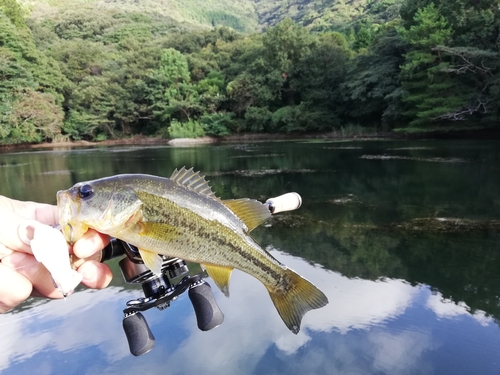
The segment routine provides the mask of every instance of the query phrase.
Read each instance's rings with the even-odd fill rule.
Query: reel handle
[[[140,356],[152,350],[155,344],[155,339],[151,331],[147,322],[144,317],[139,311],[130,315],[125,316],[123,320],[123,328],[128,341],[131,354],[135,356]]]
[[[268,207],[271,214],[275,214],[279,212],[288,211],[294,210],[299,208],[302,203],[302,199],[299,194],[294,192],[290,192],[273,198],[269,198],[265,203]]]
[[[209,284],[203,281],[201,284],[194,286],[189,289],[188,294],[193,306],[197,320],[198,328],[203,331],[208,331],[222,324],[224,316],[216,302],[213,293]]]

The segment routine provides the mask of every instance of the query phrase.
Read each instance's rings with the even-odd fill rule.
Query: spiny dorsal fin
[[[227,200],[223,200],[222,203],[227,207],[242,220],[244,224],[248,227],[248,231],[250,232],[262,223],[271,216],[271,214],[267,206],[256,200],[252,200],[247,198],[243,198],[241,199]]]
[[[181,185],[185,186],[185,187],[198,193],[209,197],[216,198],[214,193],[209,185],[207,180],[205,180],[205,175],[201,176],[199,171],[194,173],[193,168],[186,170],[184,166],[179,170],[175,169],[170,178],[171,180],[176,182]]]

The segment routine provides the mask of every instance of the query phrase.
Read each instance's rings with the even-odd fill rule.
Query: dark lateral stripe
[[[198,215],[191,210],[182,207],[162,197],[162,205],[152,204],[146,204],[143,208],[143,214],[146,220],[152,222],[163,223],[178,228],[184,235],[186,239],[197,236],[197,240],[193,241],[192,245],[201,240],[210,243],[212,248],[219,249],[227,249],[223,251],[233,255],[227,256],[214,254],[214,258],[220,257],[229,263],[223,265],[229,265],[242,270],[248,269],[243,262],[248,262],[268,275],[273,279],[277,281],[281,279],[281,274],[271,267],[264,261],[260,259],[249,251],[245,251],[245,248],[251,248],[242,237],[224,225],[216,221],[211,221]],[[204,262],[211,263],[209,259],[199,254],[199,262]],[[212,264],[218,264],[216,259],[212,259]],[[260,256],[265,256],[257,253]]]

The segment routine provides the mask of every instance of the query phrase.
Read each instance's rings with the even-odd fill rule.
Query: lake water
[[[140,357],[131,356],[121,325],[126,301],[142,297],[140,286],[125,284],[116,259],[109,262],[115,276],[110,287],[99,291],[82,288],[65,300],[32,299],[0,317],[2,344],[0,367],[1,374],[381,374],[500,374],[500,141],[364,141],[338,142],[319,141],[227,144],[191,147],[124,147],[29,151],[0,154],[0,194],[19,199],[55,203],[55,191],[68,188],[77,182],[122,173],[145,173],[168,177],[175,168],[186,166],[204,172],[217,195],[223,199],[247,197],[263,200],[292,190],[301,194],[304,203],[299,210],[278,215],[252,233],[254,238],[278,259],[317,285],[331,302],[323,308],[305,315],[299,335],[292,334],[283,324],[262,284],[245,273],[233,271],[229,299],[214,287],[215,297],[226,318],[221,326],[207,332],[199,331],[187,293],[181,296],[165,310],[150,309],[144,314],[157,341],[154,350]]]

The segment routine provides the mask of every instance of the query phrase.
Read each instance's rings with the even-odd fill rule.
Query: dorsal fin
[[[194,172],[193,168],[187,169],[183,167],[179,170],[175,169],[170,178],[172,180],[185,187],[198,193],[209,197],[216,198],[214,193],[206,180],[204,174],[202,177],[199,173],[201,172]]]
[[[249,233],[271,216],[271,214],[267,206],[257,200],[253,200],[246,198],[241,199],[223,200],[222,203],[227,207],[241,219],[248,228]]]

